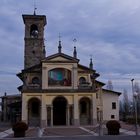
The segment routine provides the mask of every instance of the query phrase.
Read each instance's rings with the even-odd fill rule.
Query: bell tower
[[[44,15],[39,15],[33,14],[35,15],[22,15],[25,26],[25,35],[24,40],[25,44],[24,53],[24,69],[29,68],[35,65],[39,64],[42,59],[45,58],[45,54],[46,54],[45,50],[44,37],[44,28],[47,22],[46,21],[46,16]]]

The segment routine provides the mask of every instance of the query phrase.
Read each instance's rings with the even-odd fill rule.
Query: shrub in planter
[[[14,130],[14,137],[25,137],[25,132],[28,128],[28,125],[24,122],[19,122],[15,123],[12,127],[13,132]]]
[[[111,120],[107,122],[106,125],[106,126],[108,130],[108,135],[119,135],[119,130],[121,127],[121,126],[119,122],[115,120]]]

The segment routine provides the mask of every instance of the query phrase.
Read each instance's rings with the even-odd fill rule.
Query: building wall
[[[77,77],[77,63],[67,63],[69,64],[64,63],[60,63],[54,64],[55,63],[50,63],[46,64],[48,63],[43,63],[42,74],[42,89],[54,89],[54,87],[52,87],[48,86],[48,74],[49,70],[51,70],[57,68],[62,68],[67,69],[71,71],[71,75],[72,85],[68,87],[61,87],[63,86],[59,87],[55,86],[55,89],[75,89],[79,88],[77,86],[78,83],[77,82],[78,75]]]
[[[97,119],[96,104],[96,94],[94,93],[23,93],[22,96],[22,120],[28,123],[28,101],[33,98],[38,98],[41,102],[41,126],[47,126],[47,111],[46,107],[48,106],[52,107],[53,101],[56,97],[62,96],[67,100],[68,106],[72,106],[71,105],[74,107],[73,110],[74,116],[73,125],[79,125],[79,115],[80,117],[79,110],[79,102],[81,98],[85,97],[91,100],[91,109],[90,107],[91,113],[91,122],[92,124],[96,123]]]
[[[113,119],[118,120],[119,120],[119,98],[117,94],[107,93],[107,92],[103,94],[103,120],[111,120],[111,115],[114,115],[116,117]],[[116,109],[112,109],[112,102],[116,102]]]

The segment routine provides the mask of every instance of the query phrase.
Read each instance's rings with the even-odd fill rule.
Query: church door
[[[56,97],[53,102],[53,125],[66,125],[66,114],[67,100],[63,97]]]

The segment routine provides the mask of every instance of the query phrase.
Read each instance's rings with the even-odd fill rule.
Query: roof
[[[21,107],[22,105],[22,101],[17,101],[19,102],[15,102],[8,104],[8,106],[13,108],[17,107]]]
[[[41,63],[36,65],[35,65],[29,68],[22,70],[22,72],[32,72],[34,70],[39,70],[37,69],[41,68]]]
[[[94,81],[102,85],[103,86],[106,84],[97,80]]]
[[[85,70],[92,72],[96,72],[96,70],[93,70],[86,66],[79,64],[78,63],[78,67]]]
[[[117,95],[119,96],[123,93],[115,91],[114,91],[106,89],[104,89],[102,90],[110,93],[118,94]]]
[[[22,79],[22,76],[24,72],[35,72],[33,71],[37,72],[39,69],[40,67],[41,69],[41,64],[36,64],[38,65],[35,65],[29,68],[21,70],[23,71],[19,73],[18,72],[17,76]]]
[[[14,98],[21,97],[21,94],[14,94],[12,95],[8,95],[4,96],[6,95],[0,97],[1,98]]]
[[[44,21],[44,25],[46,25],[47,21],[46,20],[46,16],[44,15],[28,15],[24,14],[26,15],[22,15],[24,23],[25,25],[25,19],[27,19],[32,20],[30,19],[38,20],[36,19],[40,20],[43,20]]]

